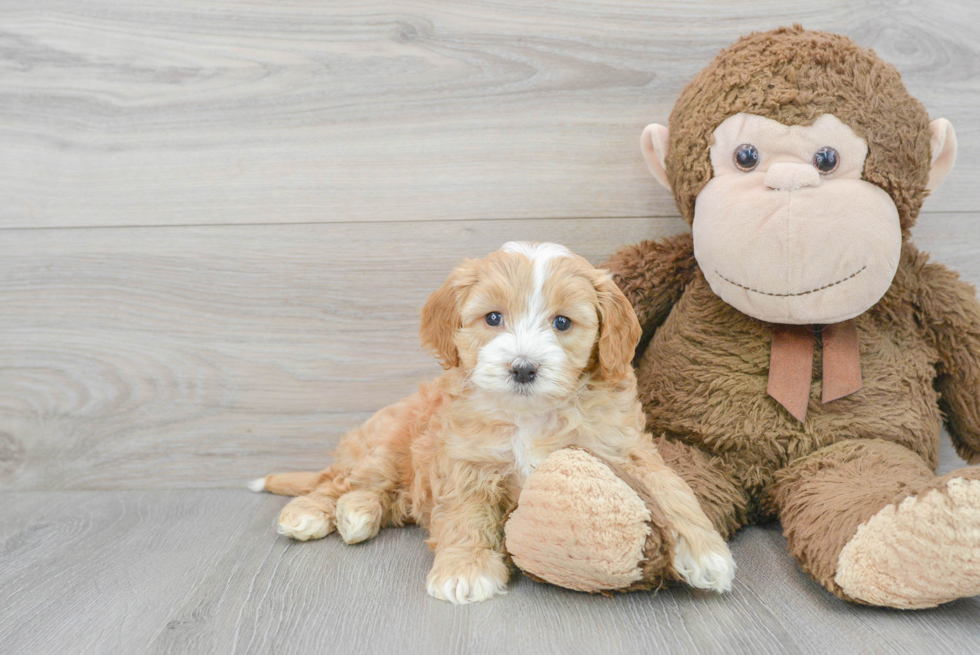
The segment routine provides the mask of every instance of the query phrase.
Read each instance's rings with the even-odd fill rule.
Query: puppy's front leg
[[[630,453],[630,463],[624,467],[642,481],[658,501],[668,517],[677,536],[677,548],[672,565],[683,580],[694,587],[722,592],[730,590],[735,571],[735,563],[725,542],[702,510],[693,492],[685,481],[667,466],[652,442]]]
[[[505,491],[499,479],[488,480],[472,471],[460,476],[458,467],[444,494],[439,495],[431,516],[429,545],[435,552],[435,560],[427,579],[427,592],[433,597],[459,604],[483,601],[506,592],[509,570],[502,553],[502,525]]]

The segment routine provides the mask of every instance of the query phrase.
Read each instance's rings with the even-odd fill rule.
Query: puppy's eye
[[[556,316],[553,322],[553,326],[559,331],[563,332],[568,330],[572,325],[572,321],[568,318],[564,316]]]
[[[488,325],[495,327],[501,325],[502,321],[502,314],[498,312],[490,312],[485,316],[485,320]]]
[[[821,174],[826,175],[831,173],[838,168],[840,160],[839,153],[832,147],[821,147],[814,155],[813,160],[813,165]]]
[[[760,159],[760,154],[756,147],[750,144],[743,144],[736,148],[733,159],[736,167],[745,172],[751,171],[758,166]]]

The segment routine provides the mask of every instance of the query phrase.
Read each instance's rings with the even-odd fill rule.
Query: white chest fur
[[[515,469],[521,482],[526,479],[547,455],[559,447],[553,444],[551,439],[547,439],[549,426],[555,418],[551,414],[542,417],[528,418],[522,418],[516,421],[510,444]]]

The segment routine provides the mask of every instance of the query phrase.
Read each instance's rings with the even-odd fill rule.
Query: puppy
[[[348,544],[376,537],[380,527],[417,523],[427,528],[435,559],[426,583],[429,595],[456,603],[479,602],[505,592],[510,572],[503,551],[503,520],[517,501],[524,480],[547,455],[560,448],[577,445],[628,469],[640,470],[678,533],[674,569],[692,586],[723,591],[729,589],[735,567],[726,544],[707,519],[687,484],[666,466],[646,432],[631,361],[642,331],[631,305],[609,276],[558,244],[511,242],[483,259],[464,261],[423,307],[420,334],[422,345],[436,354],[447,373],[409,397],[382,410],[343,439],[335,454],[335,463],[322,472],[268,475],[251,483],[252,490],[298,496],[285,506],[279,519],[279,533],[300,540],[322,538],[336,529]]]

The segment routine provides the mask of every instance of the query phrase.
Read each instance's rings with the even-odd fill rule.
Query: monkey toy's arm
[[[921,283],[916,305],[921,317],[935,342],[939,355],[937,387],[941,394],[941,405],[946,417],[946,425],[958,454],[972,465],[980,464],[980,306],[973,287],[960,279],[958,274],[937,263],[925,263],[925,256],[919,255],[920,261],[919,276]]]
[[[646,241],[619,249],[602,267],[611,273],[615,281],[631,303],[643,329],[643,336],[637,354],[642,352],[653,333],[663,322],[696,272],[697,266],[693,251],[693,241],[690,234],[682,234],[654,241]]]

